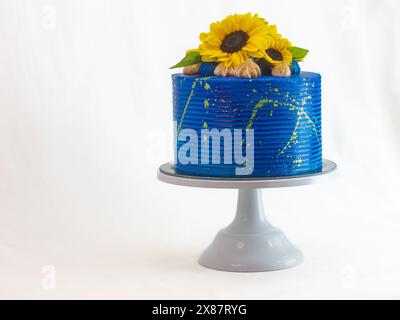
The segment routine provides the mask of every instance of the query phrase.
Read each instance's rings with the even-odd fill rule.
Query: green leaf
[[[298,61],[303,61],[303,60],[307,55],[309,51],[309,50],[303,48],[295,47],[288,48],[292,54],[293,58],[293,60]]]
[[[178,63],[170,68],[170,69],[179,68],[196,64],[200,63],[202,61],[201,58],[200,52],[195,50],[189,50],[186,54],[186,56]]]

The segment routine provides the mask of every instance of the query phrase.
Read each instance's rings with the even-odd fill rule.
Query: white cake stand
[[[271,271],[293,267],[301,263],[303,259],[302,253],[286,238],[283,232],[270,224],[265,217],[262,200],[261,188],[273,188],[290,187],[314,184],[335,170],[337,166],[334,162],[324,159],[322,172],[314,174],[290,177],[268,178],[222,178],[189,176],[178,174],[175,170],[173,164],[168,163],[163,165],[159,168],[158,175],[159,180],[170,184],[193,187],[231,189],[239,189],[236,216],[230,225],[219,232],[210,246],[200,256],[199,263],[205,267],[218,270],[236,272],[254,272]]]

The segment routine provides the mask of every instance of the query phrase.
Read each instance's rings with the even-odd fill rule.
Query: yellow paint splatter
[[[248,130],[252,128],[253,124],[254,121],[258,111],[260,109],[266,104],[267,104],[271,101],[267,99],[263,100],[261,100],[254,106],[251,117],[246,128]]]
[[[303,163],[303,162],[302,158],[298,158],[294,160],[293,162],[294,163],[292,164],[299,165],[302,163]]]
[[[279,155],[283,155],[288,148],[291,148],[292,143],[294,143],[297,139],[297,130],[299,126],[302,117],[302,113],[299,111],[298,110],[297,116],[297,120],[293,131],[291,136],[289,140],[285,146],[280,152]]]
[[[178,126],[177,131],[179,133],[182,127],[183,122],[189,105],[191,100],[194,95],[194,91],[196,87],[197,83],[197,79],[193,82],[190,93],[187,100],[185,107],[181,116],[180,122]]]

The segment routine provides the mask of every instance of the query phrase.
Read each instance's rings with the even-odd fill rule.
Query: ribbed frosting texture
[[[226,129],[241,129],[243,133],[242,151],[245,156],[247,148],[253,147],[254,151],[253,169],[249,176],[256,177],[268,177],[291,176],[322,171],[321,114],[321,76],[315,73],[303,72],[298,76],[292,76],[288,78],[264,77],[253,79],[214,77],[208,78],[178,74],[172,75],[173,85],[173,117],[178,135],[184,129],[190,129],[198,135],[197,151],[199,160],[183,164],[177,154],[189,142],[194,144],[194,140],[178,141],[176,137],[176,150],[175,154],[176,170],[182,174],[215,177],[237,177],[237,165],[234,160],[232,164],[225,163],[224,145],[228,140],[221,139],[220,150],[220,164],[211,164],[213,159],[210,140],[210,164],[202,164],[200,160],[202,141],[209,138],[202,136],[202,129],[216,129],[220,131]],[[251,147],[245,139],[247,129],[254,129],[254,143]],[[190,150],[196,152],[196,148]]]

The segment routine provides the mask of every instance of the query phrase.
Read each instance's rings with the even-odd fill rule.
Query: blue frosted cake
[[[172,75],[173,87],[173,118],[175,126],[175,170],[181,174],[214,177],[278,177],[299,175],[320,172],[322,167],[321,118],[321,77],[318,73],[301,72],[298,62],[303,60],[308,51],[294,46],[277,32],[276,26],[271,25],[256,15],[247,14],[230,16],[219,22],[212,24],[209,32],[200,35],[201,44],[198,49],[188,51],[186,57],[174,67],[184,67],[183,74]]]

